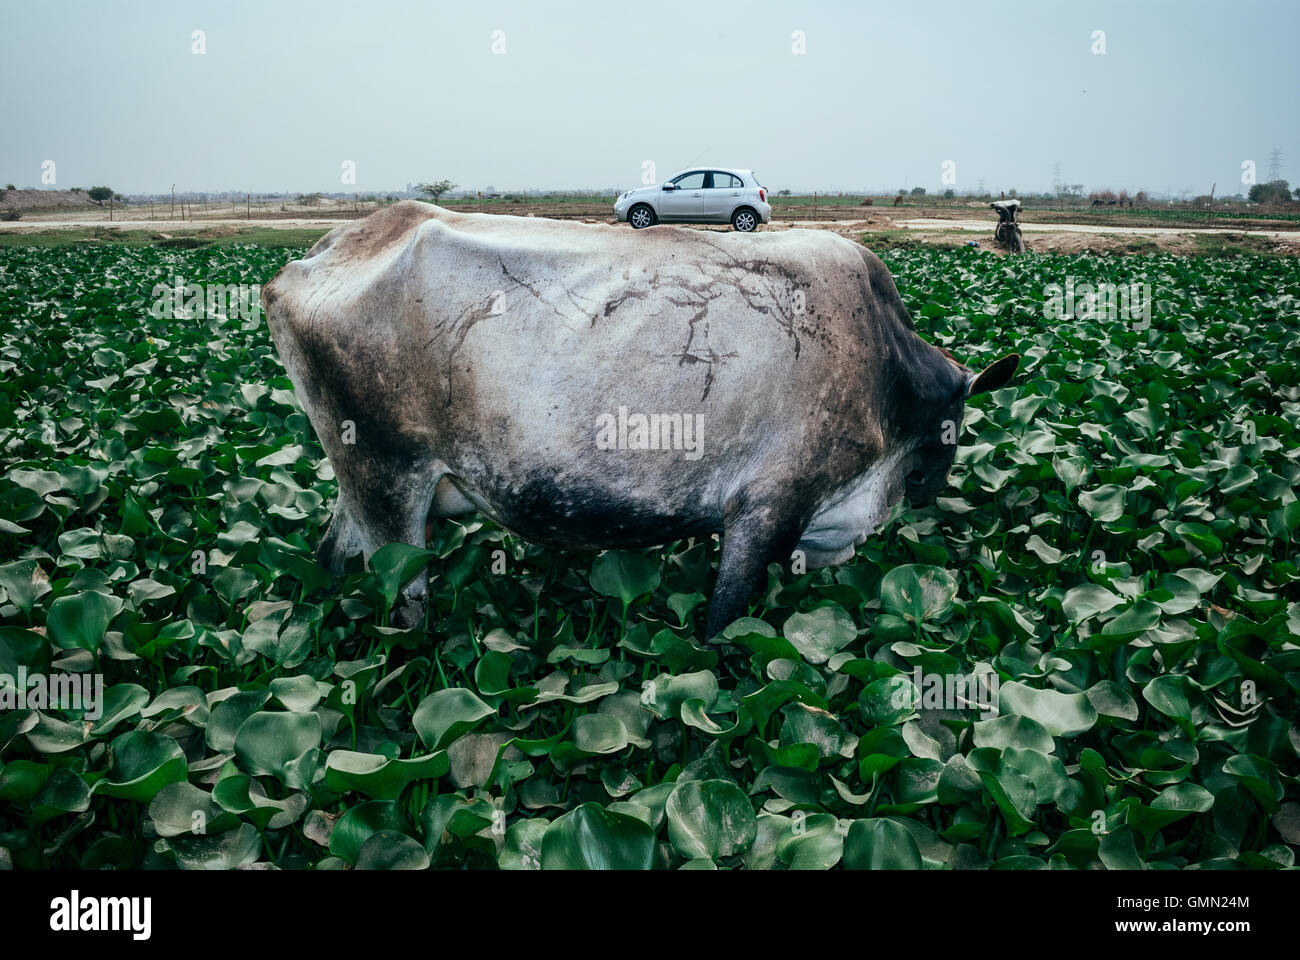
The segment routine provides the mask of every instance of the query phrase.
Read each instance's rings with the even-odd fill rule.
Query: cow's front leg
[[[426,546],[426,523],[435,487],[442,472],[402,470],[381,460],[351,461],[338,474],[340,493],[334,517],[318,549],[318,558],[337,575],[341,573],[348,558],[360,553],[368,564],[373,553],[386,544],[399,542],[419,547]],[[427,573],[422,569],[403,590],[389,616],[392,624],[407,629],[423,624],[428,592]]]
[[[747,615],[749,600],[764,583],[767,567],[771,562],[786,562],[797,544],[802,529],[771,507],[759,507],[737,512],[725,522],[719,572],[710,602],[706,626],[706,638],[711,642],[715,641],[723,629],[737,618]]]

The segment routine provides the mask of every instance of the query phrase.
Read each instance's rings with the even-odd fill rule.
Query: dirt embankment
[[[66,211],[92,209],[98,206],[83,192],[67,190],[8,189],[0,188],[0,210],[16,210],[21,213],[39,210],[44,211]]]

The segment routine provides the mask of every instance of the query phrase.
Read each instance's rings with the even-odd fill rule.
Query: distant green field
[[[1093,207],[1047,200],[1029,199],[1023,201],[1022,218],[1031,220],[1124,226],[1230,226],[1238,224],[1275,223],[1279,229],[1291,229],[1300,224],[1300,209],[1256,208],[1236,210],[1200,210],[1181,206],[1153,205],[1142,207]],[[975,218],[992,216],[985,201],[975,201],[970,198],[945,199],[933,195],[907,196],[896,208],[893,196],[872,195],[873,205],[862,208],[865,216],[871,211],[909,211],[904,215],[944,215]],[[797,216],[809,216],[814,205],[820,208],[860,206],[866,196],[859,194],[820,194],[816,197],[801,194],[784,197],[772,195],[769,200],[778,219],[785,210]]]
[[[1186,224],[1190,226],[1225,220],[1271,220],[1286,223],[1300,223],[1300,210],[1279,210],[1258,208],[1240,211],[1220,210],[1196,210],[1183,207],[1151,206],[1138,208],[1105,207],[1076,209],[1068,207],[1068,214],[1072,217],[1077,213],[1084,216],[1106,216],[1116,218],[1149,219],[1176,224]],[[1040,209],[1052,210],[1057,208],[1047,205]],[[1028,206],[1029,211],[1038,208]]]
[[[47,248],[81,245],[109,245],[129,247],[159,246],[165,248],[227,247],[236,244],[250,244],[269,249],[296,248],[311,245],[328,232],[329,228],[304,228],[282,229],[254,226],[228,236],[203,236],[203,230],[172,231],[170,240],[155,239],[157,231],[106,227],[64,228],[32,233],[0,232],[0,248],[36,247]]]

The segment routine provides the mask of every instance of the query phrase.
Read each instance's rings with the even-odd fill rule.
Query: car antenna
[[[694,158],[685,165],[686,167],[690,167],[695,165],[695,160],[701,155],[706,152],[708,148],[706,148],[698,153],[696,158]]]

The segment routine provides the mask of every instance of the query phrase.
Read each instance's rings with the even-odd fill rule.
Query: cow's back
[[[817,488],[842,478],[880,454],[882,411],[900,336],[910,336],[910,325],[882,265],[853,242],[818,230],[737,234],[664,227],[647,230],[508,216],[459,214],[428,204],[405,201],[337,229],[278,275],[262,294],[276,345],[327,452],[340,421],[353,421],[358,442],[370,456],[429,458],[485,489],[540,483],[548,492],[571,488],[587,497],[654,497],[655,509],[686,510],[688,500],[719,505],[730,492],[761,474]],[[697,465],[599,448],[598,423],[621,413],[697,417],[704,425],[707,460]]]
[[[300,260],[288,264],[264,290],[269,323],[287,367],[303,349],[319,361],[331,358],[372,383],[418,375],[437,383],[444,401],[472,406],[514,384],[519,396],[562,385],[564,396],[603,405],[623,387],[623,400],[636,406],[724,405],[738,401],[762,407],[755,385],[783,393],[795,388],[825,390],[878,368],[870,278],[858,244],[816,230],[743,235],[665,227],[647,230],[518,217],[457,213],[409,200],[336,229]],[[421,386],[434,399],[433,383]]]

